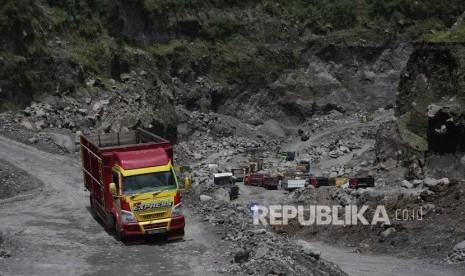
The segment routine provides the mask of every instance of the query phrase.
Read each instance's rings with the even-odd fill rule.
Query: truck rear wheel
[[[90,212],[93,218],[97,221],[101,220],[100,219],[95,209],[95,204],[94,204],[92,196],[89,196],[90,202]]]

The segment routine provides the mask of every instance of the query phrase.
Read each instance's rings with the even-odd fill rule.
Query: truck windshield
[[[149,192],[153,191],[153,192],[164,189],[169,189],[177,187],[175,177],[172,171],[165,172],[160,172],[144,174],[131,176],[123,177],[123,194],[129,194]]]

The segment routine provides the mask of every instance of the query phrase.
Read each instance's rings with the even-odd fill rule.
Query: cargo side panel
[[[95,202],[101,209],[105,209],[105,191],[103,183],[103,167],[102,158],[97,148],[88,141],[85,137],[81,136],[81,147],[82,167],[84,179],[84,184],[86,188],[90,191],[91,195],[95,200]]]

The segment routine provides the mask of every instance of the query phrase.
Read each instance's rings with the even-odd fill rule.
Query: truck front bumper
[[[135,236],[149,234],[155,234],[159,233],[160,234],[165,233],[169,235],[172,232],[179,233],[184,231],[179,231],[184,229],[185,225],[185,217],[182,215],[176,217],[164,219],[135,223],[123,224],[123,230],[122,232],[124,236]]]

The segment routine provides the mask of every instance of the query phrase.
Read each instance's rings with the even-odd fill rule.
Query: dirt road
[[[407,276],[415,276],[419,275],[432,276],[459,276],[464,275],[463,266],[440,264],[442,263],[435,263],[430,260],[400,258],[388,256],[379,256],[356,253],[353,252],[354,248],[345,248],[330,246],[320,242],[309,242],[302,240],[294,240],[295,243],[300,245],[306,243],[320,251],[323,259],[330,261],[336,264],[345,272],[351,276],[369,276],[373,275],[388,276],[398,275]],[[263,188],[254,186],[246,186],[240,183],[240,194],[238,201],[246,203],[255,202],[265,206],[275,204],[283,204],[288,196],[286,192],[282,190],[267,190]]]
[[[132,274],[157,275],[217,275],[222,266],[229,261],[227,245],[223,243],[200,222],[190,215],[189,210],[185,210],[187,215],[186,237],[184,241],[168,243],[157,240],[134,240],[125,245],[115,240],[111,235],[104,231],[102,226],[92,218],[89,212],[88,196],[83,187],[79,160],[79,156],[66,156],[50,154],[1,136],[0,137],[0,158],[6,160],[32,175],[44,183],[43,192],[26,195],[19,201],[0,201],[0,230],[12,245],[10,258],[0,259],[0,275],[113,275],[117,273],[123,275]]]
[[[283,151],[292,151],[299,152],[302,159],[309,159],[310,155],[304,150],[308,147],[318,145],[331,139],[331,137],[337,137],[337,136],[349,138],[351,136],[350,132],[353,131],[357,134],[362,133],[363,131],[377,126],[384,122],[388,122],[394,118],[394,114],[393,110],[388,110],[378,113],[374,120],[362,123],[358,117],[349,117],[326,129],[317,132],[311,135],[307,141],[301,141],[300,137],[294,138],[283,146]],[[337,158],[332,158],[328,156],[324,156],[317,162],[312,163],[312,173],[318,175],[334,166],[339,166],[348,162],[352,159],[354,155],[360,155],[374,147],[375,141],[374,139],[360,139],[358,140],[363,141],[360,148],[352,151],[351,153],[343,155]]]
[[[386,276],[398,275],[409,276],[419,275],[428,276],[461,276],[464,272],[461,268],[456,266],[443,264],[436,264],[427,260],[399,258],[387,256],[373,256],[364,254],[354,253],[353,248],[342,248],[330,246],[317,242],[310,243],[297,239],[296,244],[308,243],[313,247],[320,249],[322,257],[339,265],[342,270],[350,276],[369,276],[373,275]]]

